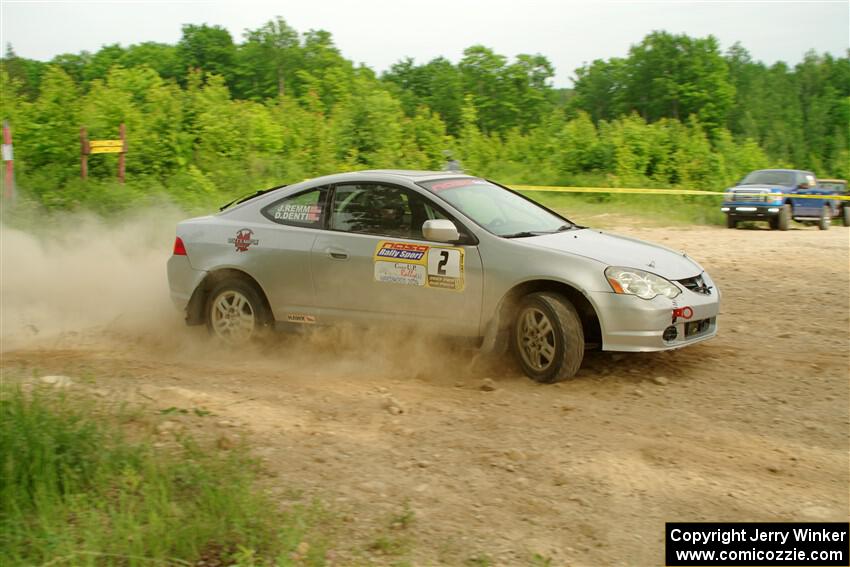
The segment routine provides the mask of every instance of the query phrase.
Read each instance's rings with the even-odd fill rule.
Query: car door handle
[[[348,259],[348,253],[344,250],[337,248],[326,248],[326,252],[331,258],[339,260],[343,260]]]

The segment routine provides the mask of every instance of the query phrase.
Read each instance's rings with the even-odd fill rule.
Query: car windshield
[[[503,237],[522,237],[556,232],[573,228],[574,224],[527,199],[513,192],[482,179],[472,178],[455,178],[423,182],[419,184],[442,198],[486,230]]]
[[[753,185],[758,184],[769,185],[790,186],[794,186],[794,174],[789,172],[764,170],[765,171],[756,171],[749,174],[741,181],[740,185]]]

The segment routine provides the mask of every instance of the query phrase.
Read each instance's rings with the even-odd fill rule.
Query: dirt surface
[[[183,328],[179,316],[137,294],[122,303],[134,313],[119,312],[75,329],[73,316],[60,328],[45,330],[39,312],[21,308],[22,297],[35,292],[9,280],[28,270],[5,257],[3,373],[7,378],[62,373],[106,399],[142,399],[154,410],[181,408],[190,412],[167,417],[175,427],[226,438],[245,435],[269,474],[266,486],[284,502],[319,498],[338,518],[331,563],[514,565],[662,565],[665,521],[847,521],[850,466],[848,367],[850,309],[848,305],[850,230],[836,226],[826,233],[808,227],[786,232],[709,228],[645,229],[635,222],[618,232],[686,250],[709,271],[724,294],[718,338],[680,351],[652,354],[590,353],[576,379],[546,387],[529,381],[509,363],[476,359],[474,352],[423,337],[332,331],[306,336],[287,336],[263,350],[217,352],[194,330]],[[66,312],[67,298],[60,290],[87,282],[85,274],[43,274],[56,292],[40,299],[44,307]],[[136,286],[154,285],[157,294],[164,291],[162,263],[158,272],[130,274]],[[102,271],[90,273],[105,305],[118,304]],[[158,263],[166,257],[158,252],[137,261]]]

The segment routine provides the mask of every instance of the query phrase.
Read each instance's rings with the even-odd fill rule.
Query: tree
[[[7,44],[5,54],[0,61],[0,67],[8,76],[10,80],[15,82],[18,86],[18,92],[23,96],[30,100],[35,99],[39,94],[42,75],[44,74],[46,65],[38,61],[22,58],[16,55],[11,44]]]
[[[191,69],[199,69],[207,73],[220,75],[230,83],[233,77],[233,72],[236,53],[236,47],[229,32],[220,26],[197,25],[187,24],[182,27],[182,37],[177,46],[177,51],[182,70],[182,77]]]
[[[239,47],[237,54],[237,78],[235,91],[242,97],[258,100],[285,95],[288,85],[295,79],[297,70],[303,66],[298,33],[286,23],[283,18],[278,17],[255,30],[246,30],[244,35],[246,42]]]

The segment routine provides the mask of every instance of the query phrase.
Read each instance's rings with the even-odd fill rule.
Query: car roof
[[[373,169],[371,170],[364,170],[341,173],[310,179],[311,184],[320,183],[336,183],[356,181],[360,178],[367,177],[372,180],[397,181],[404,180],[414,182],[419,182],[450,177],[459,178],[474,177],[463,173],[447,171],[412,170],[394,169]]]
[[[360,181],[396,183],[407,181],[413,183],[450,178],[467,178],[474,179],[475,177],[467,174],[449,171],[403,170],[399,169],[375,169],[338,173],[304,180],[300,182],[271,189],[255,199],[251,198],[224,210],[217,214],[230,214],[245,207],[257,206],[262,207],[279,198],[282,192],[293,194],[303,190],[331,184],[356,183]]]
[[[777,168],[775,169],[768,169],[756,170],[759,171],[784,172],[791,173],[800,173],[811,174],[812,172],[806,170],[788,169]]]

